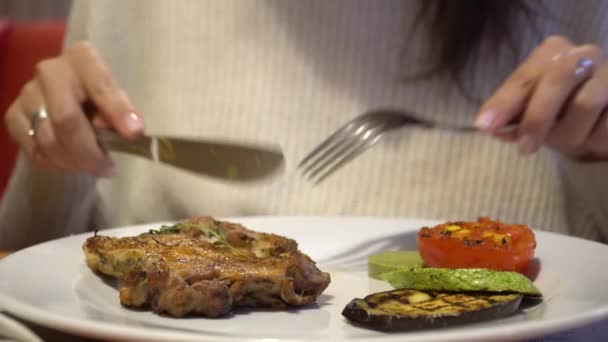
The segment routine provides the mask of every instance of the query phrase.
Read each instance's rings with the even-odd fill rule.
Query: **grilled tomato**
[[[527,226],[518,224],[507,224],[484,217],[480,217],[477,222],[448,222],[431,228],[425,227],[420,230],[417,236],[418,249],[425,264],[430,267],[453,268],[483,268],[524,273],[533,257],[536,244],[534,233]]]

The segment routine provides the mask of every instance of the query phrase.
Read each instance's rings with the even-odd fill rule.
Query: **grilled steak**
[[[209,317],[226,316],[235,307],[243,306],[256,307],[285,308],[289,306],[301,306],[313,303],[330,283],[330,275],[319,270],[308,256],[299,251],[295,241],[281,236],[251,231],[238,224],[218,221],[210,217],[201,217],[136,236],[119,238],[96,235],[88,239],[83,246],[87,264],[93,270],[119,279],[119,297],[122,304],[128,307],[151,308],[156,312],[181,317],[190,314],[197,314]]]

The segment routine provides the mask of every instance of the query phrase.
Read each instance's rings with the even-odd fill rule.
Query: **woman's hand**
[[[517,141],[521,152],[526,154],[535,153],[543,144],[573,157],[598,160],[608,160],[608,65],[601,49],[593,45],[575,46],[563,37],[550,37],[534,50],[523,64],[522,63],[482,107],[476,121],[476,126],[506,141]],[[500,128],[513,121],[520,122],[517,132],[501,133]]]
[[[85,41],[69,47],[60,56],[40,62],[37,66],[35,77],[25,85],[18,97],[9,108],[5,116],[6,124],[11,137],[36,164],[50,168],[86,172],[95,176],[110,176],[113,171],[112,162],[99,146],[94,135],[91,122],[98,126],[108,126],[126,138],[135,138],[143,132],[143,123],[125,91],[120,87],[108,68],[93,46]],[[93,104],[97,111],[94,117],[89,117],[83,110],[84,103]],[[34,115],[42,108],[46,109],[48,119],[32,120]]]

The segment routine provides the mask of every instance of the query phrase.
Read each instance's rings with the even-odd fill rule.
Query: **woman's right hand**
[[[12,138],[33,162],[41,166],[56,169],[89,173],[95,176],[111,176],[113,172],[113,165],[108,155],[100,148],[93,132],[92,125],[108,127],[127,138],[135,138],[143,133],[143,122],[126,93],[119,85],[92,44],[86,42],[79,42],[66,49],[60,56],[42,61],[37,65],[34,78],[25,85],[17,98],[10,106],[5,116],[6,126]],[[45,108],[49,119],[40,121],[36,126],[32,128],[32,116],[41,108]],[[82,109],[85,103],[93,104],[97,111],[91,116]],[[35,127],[33,136],[27,132]]]

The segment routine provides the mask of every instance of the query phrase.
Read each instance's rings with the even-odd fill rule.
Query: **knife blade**
[[[146,135],[134,140],[130,140],[123,138],[111,130],[99,128],[93,128],[100,144],[105,149],[139,156],[188,171],[215,178],[232,181],[248,182],[263,179],[283,168],[284,156],[279,146],[269,145],[241,145],[233,143],[175,137],[159,136],[150,136]]]

